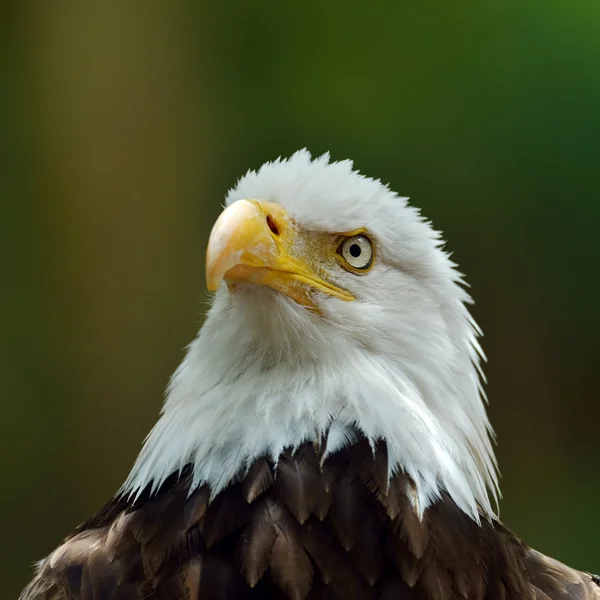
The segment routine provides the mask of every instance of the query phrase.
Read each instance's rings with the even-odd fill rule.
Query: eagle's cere
[[[314,160],[306,150],[248,172],[228,194],[225,207],[210,236],[206,259],[207,287],[215,295],[205,322],[171,381],[162,413],[119,494],[39,565],[37,574],[22,596],[23,600],[86,598],[218,599],[223,598],[321,598],[518,599],[600,598],[594,577],[567,567],[528,548],[500,524],[494,511],[498,495],[498,476],[481,384],[479,332],[465,305],[471,301],[438,233],[415,209],[380,182],[358,174],[350,161],[330,163],[328,154]]]

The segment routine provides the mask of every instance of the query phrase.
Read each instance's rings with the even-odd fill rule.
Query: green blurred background
[[[401,194],[410,196],[446,235],[476,299],[475,314],[484,330],[491,417],[498,434],[503,493],[501,517],[533,546],[584,569],[600,570],[598,341],[600,337],[598,261],[600,125],[600,3],[596,1],[410,2],[302,2],[25,2],[11,0],[0,8],[1,79],[0,356],[2,488],[0,518],[0,596],[12,599],[31,574],[30,563],[44,556],[79,522],[102,505],[120,486],[159,410],[165,385],[201,322],[204,309],[203,254],[208,232],[227,190],[246,169],[306,146],[316,155],[330,149],[335,159],[352,157],[360,171],[383,179]]]

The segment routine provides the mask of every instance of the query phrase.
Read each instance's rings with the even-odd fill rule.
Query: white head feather
[[[462,277],[442,248],[442,238],[418,212],[380,182],[359,175],[349,160],[330,164],[328,154],[314,160],[304,149],[287,160],[277,160],[245,175],[227,197],[227,205],[245,197],[280,203],[303,230],[349,231],[365,227],[377,241],[377,260],[370,272],[361,278],[341,268],[328,274],[334,283],[356,296],[353,303],[323,295],[318,298],[320,314],[300,306],[288,297],[263,286],[248,286],[230,295],[225,285],[216,294],[206,320],[170,384],[161,417],[151,433],[122,491],[135,494],[151,483],[156,489],[169,475],[190,463],[194,466],[194,485],[208,483],[215,495],[258,456],[271,455],[275,461],[284,448],[317,439],[330,428],[328,453],[352,441],[352,427],[358,427],[370,440],[386,440],[391,474],[402,469],[415,481],[414,503],[420,514],[445,491],[461,509],[478,521],[480,512],[489,517],[494,514],[489,494],[497,500],[498,488],[496,463],[490,439],[491,432],[482,397],[479,363],[482,354],[476,338],[479,332],[465,305],[471,299],[462,287]]]

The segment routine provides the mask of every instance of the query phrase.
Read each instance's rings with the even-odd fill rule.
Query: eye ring
[[[352,235],[344,238],[339,245],[338,250],[338,262],[345,268],[357,274],[364,274],[369,271],[373,264],[375,256],[375,249],[373,243],[369,237],[363,233]]]

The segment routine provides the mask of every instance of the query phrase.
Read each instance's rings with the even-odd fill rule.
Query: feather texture
[[[247,598],[336,599],[399,598],[425,600],[538,600],[600,600],[600,588],[591,576],[569,568],[528,548],[497,521],[482,520],[480,526],[457,507],[447,495],[428,508],[420,521],[407,494],[411,482],[404,473],[395,474],[388,484],[382,476],[386,461],[386,444],[378,443],[374,450],[367,440],[362,439],[326,458],[321,471],[320,458],[312,442],[284,452],[276,464],[260,458],[241,478],[210,501],[209,489],[201,487],[189,493],[192,480],[191,468],[170,476],[154,496],[147,490],[134,502],[119,496],[80,527],[40,565],[36,576],[21,596],[21,600],[173,599],[212,600]],[[329,507],[320,500],[325,489],[333,493]]]

